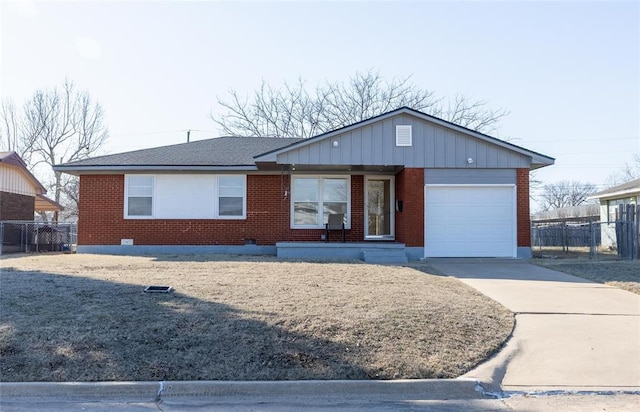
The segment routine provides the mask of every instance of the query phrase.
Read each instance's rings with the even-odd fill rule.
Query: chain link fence
[[[632,221],[616,221],[614,222],[567,222],[537,223],[532,226],[531,232],[533,253],[538,257],[544,257],[551,254],[563,252],[569,255],[587,255],[591,258],[638,259],[640,252],[640,244],[637,233],[636,223]]]
[[[74,252],[77,244],[77,223],[57,223],[30,221],[0,221],[0,254],[15,253],[52,252]]]

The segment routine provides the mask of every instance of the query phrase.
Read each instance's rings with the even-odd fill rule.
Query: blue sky
[[[183,142],[190,128],[194,140],[220,135],[207,114],[220,110],[215,97],[225,97],[232,88],[244,93],[252,92],[264,80],[274,85],[303,78],[312,86],[325,80],[343,81],[356,72],[374,68],[387,78],[411,76],[414,83],[445,97],[459,93],[487,101],[491,107],[510,110],[495,136],[556,158],[556,164],[537,173],[543,181],[576,180],[601,185],[640,149],[640,7],[638,2],[593,1],[477,2],[119,2],[1,2],[0,96],[20,103],[38,88],[60,85],[66,76],[104,105],[111,136],[105,150],[110,153]]]

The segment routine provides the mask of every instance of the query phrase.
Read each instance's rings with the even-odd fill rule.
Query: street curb
[[[159,382],[21,382],[17,383],[9,382],[0,382],[0,398],[4,399],[9,398],[63,398],[67,399],[80,398],[103,398],[136,399],[142,398],[147,399],[156,399],[158,394]]]
[[[413,397],[424,400],[459,399],[478,399],[484,396],[477,389],[476,380],[456,379],[427,379],[423,380],[358,381],[354,380],[318,381],[176,381],[146,382],[68,382],[0,383],[0,398],[6,399],[27,398],[62,398],[66,400],[82,398],[86,399],[107,398],[157,400],[171,398],[194,397],[231,397],[254,396],[270,397],[285,396],[313,396],[317,397],[338,395],[358,397],[365,396],[398,396],[404,398]]]

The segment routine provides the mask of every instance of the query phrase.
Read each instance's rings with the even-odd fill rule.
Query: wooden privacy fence
[[[595,229],[591,222],[552,222],[554,223],[534,224],[532,228],[532,245],[542,247],[550,247],[548,246],[562,247],[563,251],[568,251],[568,247],[588,247],[593,243],[600,244],[602,240],[598,224]]]
[[[640,259],[640,208],[636,205],[619,205],[616,211],[616,220],[611,222],[597,222],[586,220],[580,221],[576,218],[541,222],[533,222],[531,233],[532,247],[561,247],[563,251],[568,252],[570,248],[589,247],[590,258],[596,256],[601,247],[616,251],[618,258],[623,259]]]
[[[640,255],[640,206],[632,204],[618,205],[616,212],[615,228],[618,257],[625,259],[638,259]]]

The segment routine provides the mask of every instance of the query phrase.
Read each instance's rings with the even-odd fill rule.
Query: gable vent
[[[412,125],[396,125],[396,146],[412,146]]]

